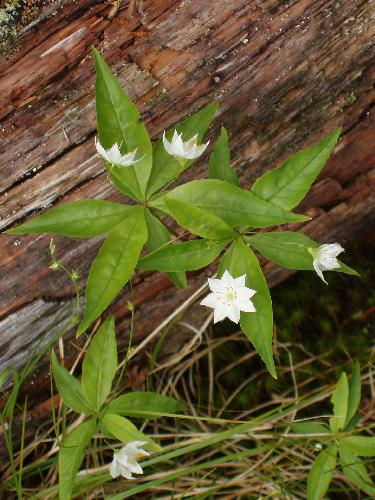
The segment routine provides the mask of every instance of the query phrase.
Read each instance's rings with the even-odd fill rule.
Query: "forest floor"
[[[354,360],[359,360],[362,377],[362,396],[359,414],[358,427],[371,434],[375,434],[375,373],[374,369],[375,311],[375,271],[373,265],[374,246],[363,241],[347,249],[345,262],[359,271],[361,279],[337,273],[327,273],[330,286],[325,286],[314,273],[300,272],[272,290],[275,321],[275,338],[274,349],[278,379],[272,379],[242,333],[229,321],[214,327],[206,322],[199,331],[193,326],[196,342],[192,342],[190,353],[182,358],[179,354],[168,358],[162,353],[168,344],[168,328],[164,331],[145,367],[139,372],[133,366],[127,375],[134,378],[141,375],[144,388],[169,395],[185,403],[187,418],[164,418],[154,423],[146,423],[142,430],[160,443],[167,451],[179,449],[180,443],[191,445],[188,453],[161,461],[144,468],[144,475],[131,482],[125,480],[109,481],[107,465],[112,457],[112,449],[99,439],[86,456],[74,498],[107,498],[112,494],[117,498],[168,498],[283,499],[305,499],[308,473],[321,445],[319,437],[293,432],[292,421],[326,423],[332,412],[330,397],[342,369],[350,376]],[[25,498],[57,498],[57,454],[50,452],[54,437],[55,416],[52,412],[50,418],[39,427],[33,439],[26,442],[21,453],[15,451],[13,459],[17,465],[22,454],[22,490]],[[329,490],[330,499],[370,499],[348,481],[338,467]],[[16,498],[10,464],[6,462],[0,465],[3,481],[0,491],[4,498]],[[221,433],[249,420],[257,423],[252,431],[243,435],[235,431],[220,438]],[[375,481],[375,460],[368,458],[366,464],[369,474]],[[26,407],[21,397],[17,410],[20,416]],[[205,448],[196,444],[208,439]]]

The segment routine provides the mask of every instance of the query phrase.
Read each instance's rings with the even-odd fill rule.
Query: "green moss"
[[[155,106],[160,103],[169,99],[168,91],[165,89],[163,89],[159,92],[152,98],[150,100],[151,107]]]
[[[15,40],[20,30],[36,19],[44,3],[42,0],[7,0],[2,5],[0,9],[0,54],[4,55],[8,55],[15,49]]]
[[[273,15],[277,13],[278,9],[278,3],[274,4],[273,4],[268,7],[268,12]]]
[[[355,103],[357,99],[356,95],[352,92],[351,93],[348,98],[347,101],[347,105],[349,106]]]

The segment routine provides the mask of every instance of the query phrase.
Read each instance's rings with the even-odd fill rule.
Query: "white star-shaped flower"
[[[177,158],[187,160],[195,159],[196,158],[203,154],[207,147],[209,142],[203,144],[197,145],[198,134],[197,134],[187,141],[185,143],[182,139],[182,133],[178,134],[177,130],[175,130],[171,142],[166,139],[165,132],[163,134],[163,143],[166,150],[169,154]]]
[[[136,152],[137,154],[137,148],[133,151],[123,155],[121,153],[119,147],[117,143],[113,144],[107,151],[95,137],[95,145],[98,152],[103,159],[114,165],[125,167],[130,166],[139,162],[142,158],[135,160]]]
[[[127,444],[119,451],[114,453],[113,460],[109,466],[109,471],[112,478],[116,478],[120,475],[127,479],[131,479],[133,478],[132,474],[143,474],[143,470],[137,461],[150,454],[140,447],[147,443],[143,441],[134,441]]]
[[[341,267],[339,261],[338,263],[337,257],[341,252],[345,251],[343,247],[337,243],[332,244],[322,244],[319,248],[315,249],[310,249],[310,252],[313,256],[313,265],[316,272],[321,279],[327,284],[328,284],[323,275],[323,271],[331,270],[336,269]]]
[[[214,309],[214,324],[227,317],[233,322],[238,323],[240,319],[240,311],[249,312],[257,312],[251,299],[256,291],[245,286],[246,275],[234,279],[226,269],[221,279],[208,279],[209,286],[212,293],[205,297],[200,304]]]

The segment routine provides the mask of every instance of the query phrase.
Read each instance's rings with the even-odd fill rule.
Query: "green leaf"
[[[235,234],[232,229],[224,221],[213,214],[191,204],[189,204],[171,197],[166,197],[165,201],[169,214],[177,221],[179,225],[187,229],[194,234],[209,239],[221,239],[236,235]]]
[[[95,85],[96,97],[97,125],[101,145],[108,150],[114,143],[118,144],[123,154],[132,151],[137,148],[137,159],[143,158],[133,166],[125,167],[106,165],[112,178],[118,181],[116,185],[120,188],[122,183],[125,187],[125,194],[132,195],[137,199],[145,199],[146,188],[151,173],[152,163],[152,147],[150,139],[144,124],[140,122],[140,115],[137,109],[123,90],[119,81],[107,65],[97,50],[93,47],[93,54],[96,71],[96,81]]]
[[[208,177],[212,179],[217,179],[225,181],[236,186],[239,186],[239,182],[236,174],[234,170],[230,165],[230,151],[228,141],[228,135],[226,130],[223,126],[221,129],[221,134],[210,157],[208,171]]]
[[[246,237],[246,241],[258,250],[265,257],[281,266],[289,269],[308,270],[314,270],[313,265],[313,258],[307,249],[312,248],[316,248],[320,245],[303,234],[297,232],[285,231],[283,232],[276,232],[262,233]]]
[[[132,392],[123,395],[110,402],[106,409],[107,412],[119,415],[136,417],[146,419],[154,419],[159,418],[165,414],[173,414],[185,408],[182,404],[172,398],[151,392]]]
[[[371,457],[375,456],[375,436],[368,437],[366,436],[348,436],[340,439],[340,443],[344,446],[350,451],[360,456]]]
[[[308,270],[314,270],[313,263],[313,258],[309,251],[312,247],[314,249],[319,247],[319,243],[314,241],[302,233],[287,231],[277,232],[262,233],[245,237],[245,240],[260,252],[264,256],[270,260],[281,266],[289,269]],[[359,275],[347,266],[340,262],[341,267],[334,270],[353,275]]]
[[[103,200],[84,200],[65,204],[58,207],[54,208],[39,216],[31,219],[25,223],[15,228],[10,229],[5,233],[12,234],[45,233],[53,233],[76,237],[92,237],[107,232],[127,216],[132,207],[122,204],[113,203]]]
[[[183,271],[200,269],[210,264],[216,259],[228,242],[230,240],[207,240],[201,239],[175,244],[170,244],[161,248],[142,258],[138,263],[138,267],[142,269],[156,270],[165,271]]]
[[[350,275],[356,276],[360,276],[360,274],[356,271],[343,263],[339,260],[338,261],[340,264],[340,268],[333,269],[333,271],[340,272]]]
[[[321,451],[317,457],[309,473],[307,487],[307,494],[308,500],[318,500],[322,499],[328,490],[336,465],[337,455],[337,448],[336,444],[332,444],[326,449]]]
[[[154,147],[153,154],[153,167],[149,181],[147,193],[150,195],[154,193],[177,177],[192,164],[194,160],[188,161],[182,169],[181,164],[172,156],[167,153],[164,147],[162,139],[159,139]],[[198,133],[198,143],[201,143],[206,132],[218,108],[218,104],[214,103],[205,107],[196,113],[187,118],[182,122],[169,130],[166,134],[166,139],[171,140],[175,129],[182,134],[182,138],[185,142]]]
[[[293,222],[300,222],[309,220],[309,217],[288,212],[262,199],[248,191],[232,185],[220,180],[212,179],[206,179],[202,180],[196,180],[177,187],[166,194],[151,201],[150,205],[171,215],[170,204],[170,200],[179,201],[203,210],[226,222],[230,227],[234,227],[243,225],[258,228]]]
[[[148,442],[144,447],[157,452],[163,450],[159,445],[136,428],[134,424],[127,419],[123,417],[116,414],[109,413],[105,413],[102,418],[102,421],[106,429],[117,439],[123,443],[127,443],[138,440]]]
[[[108,306],[117,295],[129,279],[137,263],[141,251],[147,239],[147,229],[144,216],[144,209],[139,206],[132,206],[132,217],[128,217],[112,229],[93,263],[90,271],[86,291],[86,307],[84,317],[77,331],[77,336],[81,335],[90,325]]]
[[[221,264],[219,268],[218,276],[221,277],[226,268],[233,277],[238,277],[242,275],[246,275],[246,286],[253,289],[257,292],[251,300],[255,306],[256,312],[252,313],[241,312],[240,324],[242,330],[252,343],[262,359],[271,375],[277,379],[273,358],[272,346],[273,328],[273,316],[271,299],[268,287],[258,261],[252,250],[248,248],[242,239],[238,239],[230,249],[227,257],[224,256],[225,267]]]
[[[145,214],[146,221],[148,234],[148,239],[146,245],[149,252],[156,250],[164,245],[170,241],[170,235],[169,231],[159,219],[152,214],[150,210],[146,209]],[[179,288],[187,288],[187,280],[185,272],[172,272],[170,273],[166,273],[170,280]]]
[[[98,412],[108,396],[111,390],[112,382],[116,372],[117,364],[117,347],[115,333],[114,317],[110,316],[101,326],[93,338],[83,360],[82,369],[82,388],[87,400],[95,407]]]
[[[95,413],[95,409],[85,397],[82,388],[81,383],[72,375],[71,375],[67,369],[59,364],[55,352],[51,349],[51,358],[53,374],[57,388],[64,403],[77,413],[81,413],[90,414]]]
[[[71,497],[76,476],[82,461],[84,454],[84,452],[88,445],[96,430],[96,419],[90,419],[81,424],[68,434],[59,448],[59,496],[60,500],[69,500]]]
[[[346,477],[356,486],[365,492],[375,498],[375,488],[373,482],[360,458],[356,455],[344,447],[340,447],[339,452],[343,471]]]
[[[306,421],[307,422],[295,422],[289,425],[289,426],[294,433],[301,434],[325,434],[330,435],[329,429],[323,425],[314,422],[310,422]]]
[[[331,431],[334,433],[336,433],[343,429],[347,420],[348,401],[349,395],[349,389],[347,377],[345,372],[343,372],[340,377],[332,396],[331,401],[333,405],[333,412],[334,416],[329,419]]]
[[[257,180],[252,187],[251,191],[265,200],[273,201],[272,203],[286,210],[290,210],[298,205],[303,199],[313,183],[323,168],[331,153],[341,133],[340,127],[320,142],[299,152],[291,157],[281,166],[266,173]]]
[[[349,383],[349,395],[348,402],[347,417],[346,424],[349,423],[356,413],[360,403],[361,395],[361,377],[360,366],[357,360],[353,368],[353,373]]]

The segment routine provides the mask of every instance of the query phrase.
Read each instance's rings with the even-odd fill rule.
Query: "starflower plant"
[[[109,472],[113,478],[121,474],[130,479],[132,473],[142,474],[142,469],[136,461],[150,453],[139,446],[158,453],[162,449],[157,443],[140,431],[128,417],[140,419],[154,419],[167,414],[175,414],[184,407],[174,399],[148,391],[140,392],[128,392],[117,397],[112,386],[118,369],[118,358],[114,318],[110,315],[94,336],[84,357],[82,365],[82,376],[80,380],[71,375],[67,369],[59,364],[55,352],[51,350],[51,366],[56,386],[65,405],[75,412],[81,414],[86,419],[66,434],[59,446],[59,500],[70,500],[75,478],[87,447],[96,434],[100,432],[103,437],[116,443],[120,442],[125,445],[115,456],[109,468]]]
[[[135,269],[164,271],[177,287],[187,286],[186,272],[204,268],[220,258],[217,274],[219,280],[233,278],[235,284],[226,294],[218,288],[203,302],[214,309],[215,321],[227,317],[240,324],[242,330],[255,347],[271,374],[276,377],[272,350],[273,320],[271,296],[255,251],[285,268],[300,270],[333,270],[350,274],[357,274],[338,260],[333,261],[331,252],[318,251],[320,245],[301,233],[279,230],[281,225],[309,221],[309,217],[292,211],[303,199],[324,166],[340,135],[339,128],[319,142],[289,158],[279,167],[268,172],[257,179],[250,189],[242,188],[231,163],[227,131],[223,128],[210,156],[208,166],[208,179],[194,180],[177,186],[172,183],[206,150],[208,143],[202,142],[218,108],[217,104],[208,105],[165,132],[162,138],[152,143],[138,111],[98,52],[93,49],[96,71],[96,106],[99,141],[96,146],[105,163],[109,179],[122,194],[133,200],[132,204],[95,200],[78,201],[61,205],[8,231],[13,234],[34,233],[55,233],[67,236],[93,237],[103,234],[106,238],[91,267],[87,283],[85,312],[77,331],[77,336],[85,332],[113,301],[129,280]],[[169,216],[184,229],[190,231],[195,238],[180,242],[173,238],[164,222]]]
[[[251,300],[256,291],[245,286],[246,276],[244,275],[234,279],[226,269],[221,279],[208,279],[209,286],[212,293],[202,300],[201,304],[214,309],[214,323],[221,321],[227,316],[233,322],[238,323],[240,319],[240,312],[257,312]]]
[[[116,478],[121,476],[127,479],[133,479],[132,474],[143,474],[142,468],[137,461],[151,454],[140,447],[148,443],[144,441],[133,441],[121,448],[118,452],[114,452],[114,456],[112,461],[109,466],[109,471],[112,478]]]
[[[195,134],[192,138],[185,142],[183,141],[182,137],[182,133],[179,134],[175,129],[171,142],[166,138],[165,131],[163,134],[163,144],[165,149],[167,153],[182,161],[195,159],[202,155],[206,149],[209,143],[209,140],[206,144],[197,145],[198,135],[199,134]]]
[[[361,491],[367,493],[368,498],[375,498],[375,485],[366,467],[366,462],[360,457],[364,457],[369,461],[375,457],[375,436],[359,434],[361,429],[357,427],[359,419],[358,410],[361,398],[361,376],[359,363],[355,363],[352,376],[349,381],[345,372],[342,373],[334,389],[331,399],[334,414],[329,419],[329,427],[324,421],[320,423],[309,420],[290,424],[293,432],[311,435],[311,440],[315,441],[314,448],[319,452],[310,468],[307,486],[307,500],[321,500],[325,498],[336,468],[340,463],[342,472],[349,482],[353,484],[358,490],[358,496]]]
[[[95,145],[97,150],[99,154],[104,160],[113,165],[119,165],[117,166],[127,167],[137,163],[142,159],[134,160],[137,153],[137,148],[133,151],[123,155],[120,150],[120,146],[116,143],[107,150],[105,149],[95,137]]]
[[[344,252],[344,248],[340,244],[336,243],[334,244],[325,244],[316,249],[310,249],[310,253],[312,254],[313,258],[313,265],[316,272],[321,279],[327,284],[328,284],[323,275],[323,271],[339,269],[341,265],[337,258],[340,253]]]

